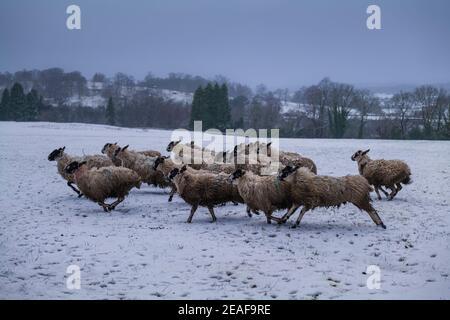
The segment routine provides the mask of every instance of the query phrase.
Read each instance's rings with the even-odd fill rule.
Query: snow
[[[0,298],[51,299],[217,299],[387,299],[450,298],[450,212],[449,207],[450,181],[450,142],[435,141],[333,140],[281,139],[282,149],[299,152],[315,160],[320,174],[340,175],[357,174],[356,164],[349,159],[357,149],[370,148],[372,158],[405,159],[413,171],[413,184],[406,186],[393,201],[374,200],[374,205],[387,227],[386,231],[375,226],[366,214],[349,205],[336,209],[317,209],[306,214],[299,229],[292,229],[288,226],[267,225],[261,216],[246,217],[244,206],[227,205],[216,209],[217,223],[211,223],[205,207],[198,210],[191,224],[185,223],[190,209],[177,195],[172,203],[167,203],[168,191],[146,186],[139,190],[134,189],[128,198],[111,213],[105,213],[98,205],[83,198],[79,200],[56,172],[56,163],[47,161],[47,156],[54,149],[63,145],[70,154],[88,154],[99,153],[104,143],[117,141],[137,149],[151,148],[163,151],[171,136],[171,131],[120,128],[98,125],[77,124],[0,122],[0,204]],[[67,267],[74,264],[81,267],[81,290],[73,290],[66,287]],[[368,275],[364,274],[369,265],[378,265],[381,271],[381,289],[367,289],[366,282]]]

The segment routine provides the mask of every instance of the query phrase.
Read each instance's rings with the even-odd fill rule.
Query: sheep
[[[64,170],[68,174],[73,175],[76,183],[78,187],[88,199],[98,203],[104,210],[106,212],[114,210],[118,204],[122,202],[128,194],[131,189],[135,187],[139,189],[141,185],[141,180],[138,174],[132,170],[126,168],[113,166],[89,169],[86,161],[73,161],[67,165]],[[114,202],[107,205],[104,201],[111,196],[118,199]]]
[[[217,174],[206,172],[196,172],[196,170],[190,169],[185,164],[180,168],[175,168],[170,171],[169,178],[176,186],[178,193],[185,202],[191,205],[191,211],[186,223],[191,223],[194,214],[199,206],[207,207],[212,218],[212,222],[215,222],[217,219],[214,212],[214,206],[220,205],[230,201],[233,202],[243,203],[244,202],[237,189],[233,185],[228,183],[227,179],[228,175],[224,174]]]
[[[175,168],[175,165],[172,160],[167,157],[163,156],[158,156],[153,165],[153,169],[156,171],[161,172],[164,177],[168,177],[169,174],[171,170]],[[169,179],[169,183],[171,184],[171,190],[169,196],[168,202],[171,202],[175,193],[176,193],[176,187],[174,183],[172,183]]]
[[[288,183],[279,181],[276,176],[260,176],[256,175],[250,171],[246,171],[241,169],[238,169],[229,176],[229,181],[236,185],[237,185],[238,190],[246,205],[252,210],[259,210],[264,212],[268,224],[270,224],[272,220],[280,222],[279,218],[272,216],[273,212],[277,210],[291,208],[293,204],[290,197],[289,188]]]
[[[363,176],[359,175],[336,177],[324,176],[316,175],[309,170],[298,166],[287,166],[282,169],[278,175],[279,181],[286,181],[289,185],[289,191],[293,204],[291,208],[281,219],[280,223],[285,223],[299,206],[304,205],[294,226],[295,227],[299,225],[304,214],[309,210],[319,207],[338,207],[342,204],[349,202],[353,204],[361,210],[366,211],[372,219],[375,224],[380,226],[385,229],[386,227],[379,216],[377,212],[371,205],[370,192],[372,189],[368,182]]]
[[[64,147],[53,150],[48,156],[48,161],[57,161],[57,169],[59,174],[67,181],[67,185],[74,191],[78,194],[78,197],[82,197],[83,195],[74,185],[74,178],[72,174],[67,174],[64,170],[65,166],[71,162],[76,160],[81,161],[86,160],[88,168],[99,168],[113,165],[113,162],[107,157],[100,155],[92,155],[80,157],[75,157],[68,154],[64,152],[66,147]]]
[[[352,155],[351,160],[357,162],[359,174],[363,176],[368,180],[369,184],[373,185],[378,199],[381,200],[379,189],[384,193],[388,200],[392,200],[402,188],[402,184],[411,184],[411,171],[408,165],[404,162],[400,160],[371,160],[367,154],[371,150],[369,149],[364,151],[359,150]],[[385,186],[392,190],[389,195],[381,186]]]
[[[101,151],[102,154],[106,154],[110,159],[112,159],[115,152],[120,147],[117,142],[113,143],[106,143],[103,147]],[[161,154],[159,151],[151,150],[147,150],[143,151],[133,151],[142,154],[146,156],[155,157],[161,156]],[[115,165],[120,166],[120,161],[116,159]]]
[[[307,168],[315,174],[317,174],[317,167],[314,161],[297,153],[278,150],[277,149],[279,157],[279,161],[283,166],[288,166],[286,165],[303,167]],[[262,143],[259,144],[259,148],[257,150],[258,154],[261,154],[261,149],[266,153],[268,157],[271,157],[273,152],[274,152],[272,146],[271,147],[272,142],[266,143],[268,144]]]
[[[172,152],[177,162],[182,163],[188,164],[192,167],[196,169],[201,169],[202,164],[211,164],[215,162],[215,152],[206,148],[197,147],[193,141],[192,142],[180,145],[181,140],[176,141],[171,141],[168,145],[166,149],[168,152]],[[188,155],[184,154],[189,151]]]
[[[116,149],[116,150],[113,156],[114,161],[120,161],[121,165],[138,173],[142,181],[150,185],[153,185],[157,187],[164,188],[171,186],[170,182],[165,178],[163,174],[159,171],[154,170],[154,164],[157,158],[158,157],[149,157],[139,153],[127,150],[128,149],[128,145],[124,147]]]

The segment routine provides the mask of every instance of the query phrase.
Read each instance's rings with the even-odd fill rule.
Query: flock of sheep
[[[268,223],[275,221],[280,224],[286,222],[298,208],[303,207],[293,227],[297,226],[306,212],[318,207],[337,207],[348,202],[368,213],[375,224],[386,228],[378,214],[371,204],[370,192],[374,190],[381,201],[379,190],[391,201],[402,188],[402,184],[410,183],[411,170],[405,162],[398,160],[371,160],[368,155],[369,150],[363,151],[359,150],[350,157],[357,162],[360,175],[350,175],[339,177],[317,175],[317,168],[313,161],[297,153],[286,152],[273,148],[270,143],[257,142],[237,145],[232,150],[218,153],[196,146],[193,142],[184,144],[179,141],[171,141],[166,149],[173,157],[163,156],[157,151],[131,151],[128,146],[121,147],[116,143],[106,143],[101,151],[103,155],[94,155],[78,157],[67,154],[64,147],[55,150],[48,155],[48,160],[57,162],[58,173],[67,181],[67,185],[79,195],[98,203],[108,213],[124,200],[132,188],[140,188],[142,182],[161,188],[171,187],[169,203],[176,192],[192,208],[187,222],[191,222],[194,214],[199,206],[208,208],[212,221],[216,221],[214,207],[228,202],[245,204],[248,216],[264,212]],[[274,174],[267,174],[265,170],[271,165],[274,154],[282,167]],[[284,209],[288,211],[280,218],[273,216],[273,212]],[[105,203],[106,198],[118,198],[111,204]],[[391,192],[387,192],[383,187],[389,188]]]

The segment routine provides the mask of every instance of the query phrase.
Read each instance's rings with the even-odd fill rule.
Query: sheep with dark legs
[[[361,210],[366,211],[376,225],[386,228],[377,212],[371,205],[370,192],[372,189],[367,181],[364,177],[359,175],[339,177],[322,176],[313,174],[309,169],[298,167],[287,166],[280,171],[278,178],[279,180],[288,183],[289,187],[288,193],[290,194],[293,204],[291,208],[281,219],[280,223],[286,222],[299,206],[303,206],[294,227],[300,224],[301,220],[306,212],[318,207],[337,207],[348,202],[353,204]]]
[[[222,174],[217,174],[206,172],[197,172],[193,169],[189,169],[185,164],[180,168],[175,168],[170,171],[169,175],[169,179],[176,185],[178,193],[184,201],[191,205],[191,211],[187,222],[191,223],[194,214],[199,206],[207,207],[212,218],[212,222],[215,222],[217,219],[214,212],[214,206],[220,205],[227,202],[236,202],[243,203],[243,200],[238,191],[238,190],[228,183],[227,179],[228,175]]]
[[[117,205],[123,201],[133,187],[140,188],[141,180],[137,173],[132,170],[123,167],[111,166],[100,168],[89,169],[86,161],[73,161],[67,165],[64,169],[66,173],[74,176],[75,183],[87,198],[97,203],[107,212],[115,209]],[[110,204],[106,204],[105,200],[110,197],[117,198],[117,200]]]
[[[66,180],[69,187],[78,194],[78,197],[82,197],[83,194],[73,185],[75,183],[73,175],[67,173],[63,170],[69,163],[76,160],[81,161],[86,160],[88,168],[99,168],[113,165],[113,163],[108,157],[100,155],[89,155],[80,157],[76,156],[72,156],[66,153],[65,152],[65,146],[54,150],[49,154],[48,159],[50,161],[57,161],[57,169],[62,178]]]
[[[277,210],[291,208],[293,204],[290,197],[289,190],[289,186],[287,183],[278,181],[276,176],[259,176],[247,170],[238,169],[228,177],[229,181],[237,186],[239,193],[244,200],[245,204],[252,210],[264,212],[268,224],[270,224],[272,220],[280,222],[279,218],[272,216],[273,212]]]
[[[381,198],[379,191],[380,189],[390,201],[391,201],[402,188],[402,184],[411,184],[411,171],[408,165],[404,162],[400,160],[383,160],[385,159],[373,160],[366,154],[371,150],[369,149],[364,151],[359,150],[352,155],[351,159],[357,162],[359,174],[363,176],[368,180],[369,184],[373,185],[379,201]],[[392,190],[389,195],[382,187],[384,186]]]

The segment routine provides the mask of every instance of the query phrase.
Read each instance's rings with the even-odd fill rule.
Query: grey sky
[[[233,80],[254,85],[264,83],[272,87],[294,87],[317,82],[327,75],[334,80],[360,84],[433,83],[450,81],[450,1],[446,0],[370,0],[313,0],[308,1],[292,0],[149,0],[143,1],[107,0],[0,0],[0,70],[13,72],[21,69],[61,67],[68,71],[78,70],[89,76],[98,71],[110,75],[121,70],[141,79],[150,71],[157,75],[163,75],[169,72],[183,72],[205,76],[224,75]],[[71,4],[80,5],[82,13],[82,30],[70,31],[66,29],[66,7]],[[382,30],[371,31],[366,28],[366,9],[369,4],[379,4],[382,12]]]

